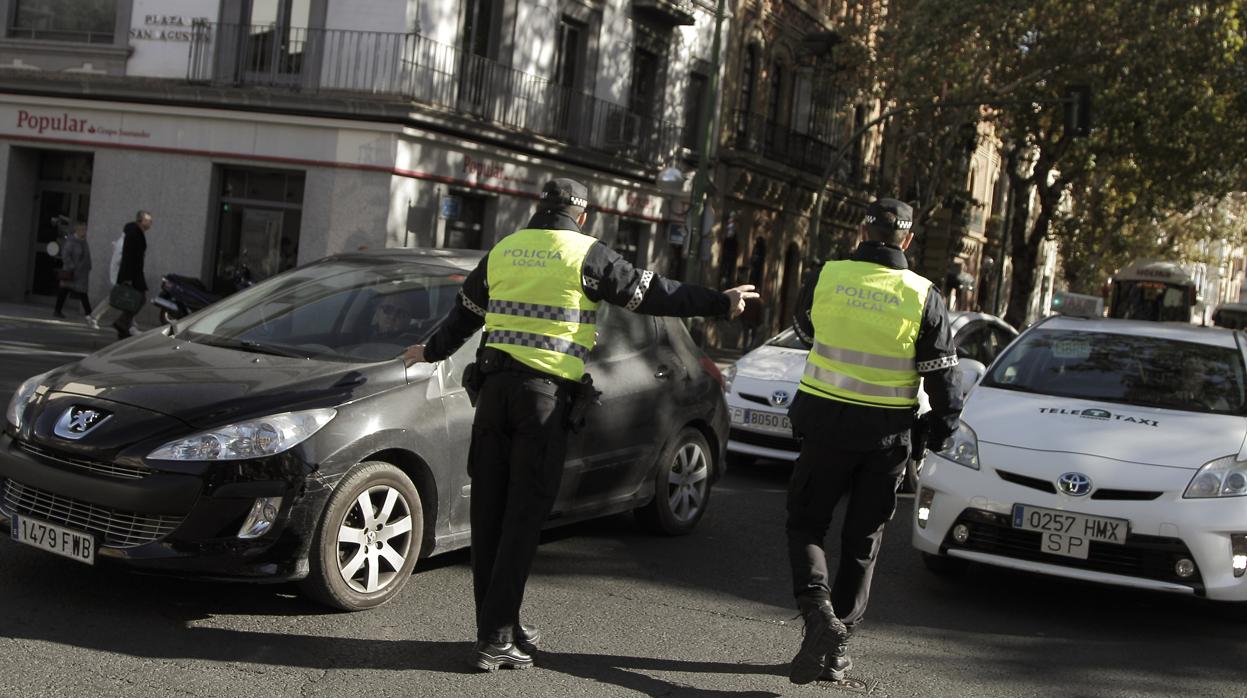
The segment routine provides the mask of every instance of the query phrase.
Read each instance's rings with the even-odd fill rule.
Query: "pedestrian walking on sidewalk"
[[[72,232],[62,243],[60,255],[62,266],[58,273],[60,278],[54,313],[55,318],[64,318],[63,309],[67,298],[72,295],[81,302],[84,315],[89,316],[92,311],[88,296],[89,280],[92,264],[89,246],[86,241],[87,227],[85,223],[74,223]]]
[[[791,664],[790,681],[801,685],[822,677],[840,681],[852,664],[847,652],[848,639],[866,611],[872,578],[885,526],[895,512],[896,490],[905,469],[921,380],[931,401],[933,419],[926,444],[939,451],[958,425],[961,403],[957,361],[944,299],[928,280],[908,270],[904,251],[912,240],[912,208],[894,199],[879,199],[868,207],[858,247],[849,260],[828,262],[803,290],[794,317],[795,332],[811,348],[800,384],[789,413],[795,435],[802,438],[801,450],[788,487],[786,531],[794,594],[805,623],[803,641]],[[829,577],[824,543],[837,503],[847,499],[839,566],[834,582]]]
[[[597,398],[584,364],[596,341],[597,307],[604,301],[646,315],[735,317],[754,294],[750,285],[722,291],[670,281],[631,264],[610,248],[582,232],[589,204],[587,187],[570,179],[554,179],[544,186],[537,211],[526,227],[501,239],[466,279],[454,306],[427,345],[412,345],[403,356],[410,363],[446,359],[484,324],[485,332],[476,362],[468,367],[463,381],[476,408],[467,468],[472,481],[470,519],[477,634],[473,663],[483,670],[531,668],[538,637],[537,630],[520,622],[521,603],[542,527],[553,507],[563,473],[568,431],[582,427],[584,410]]]
[[[134,221],[126,224],[123,231],[124,237],[120,267],[117,276],[116,285],[127,285],[145,295],[148,288],[145,278],[144,271],[145,254],[147,246],[146,233],[151,228],[153,221],[151,213],[145,210],[139,210]],[[111,324],[116,331],[119,339],[124,339],[130,336],[134,317],[138,310],[118,309],[122,311],[119,318]]]
[[[115,320],[119,312],[106,301],[96,304],[95,309],[86,317],[86,323],[94,329],[99,329]],[[124,231],[112,242],[108,271],[108,280],[110,288],[116,284],[117,276],[119,270],[124,242]]]

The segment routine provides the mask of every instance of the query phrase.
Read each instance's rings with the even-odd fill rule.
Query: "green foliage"
[[[1177,213],[1208,206],[1245,187],[1242,164],[1247,158],[1247,71],[1242,0],[960,0],[893,0],[876,40],[858,47],[876,81],[875,95],[887,104],[909,107],[893,129],[909,137],[897,151],[913,156],[916,175],[933,180],[940,167],[952,166],[939,158],[938,136],[974,111],[1000,140],[1003,158],[1016,166],[1010,173],[1017,200],[1027,203],[1034,194],[1038,210],[1015,209],[1012,254],[1017,280],[1010,303],[1010,320],[1022,320],[1041,238],[1053,234],[1062,240],[1068,273],[1099,276],[1111,256],[1153,253],[1157,244],[1188,239],[1190,228]],[[1072,140],[1064,134],[1060,98],[1070,84],[1090,84],[1092,91],[1093,130],[1089,138]],[[1174,235],[1156,235],[1155,221],[1172,221]]]

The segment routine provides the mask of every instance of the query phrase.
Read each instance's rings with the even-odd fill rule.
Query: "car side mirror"
[[[977,360],[968,358],[963,358],[958,361],[957,369],[960,373],[961,385],[963,397],[969,393],[978,383],[986,373],[986,366],[981,362]]]

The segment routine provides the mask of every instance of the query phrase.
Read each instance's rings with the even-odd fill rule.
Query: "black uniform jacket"
[[[914,410],[867,407],[815,396],[799,390],[788,413],[796,434],[830,432],[846,451],[865,451],[908,445],[914,418]],[[925,390],[929,398],[934,419],[930,427],[933,438],[945,438],[953,432],[958,424],[962,403],[956,354],[945,302],[937,288],[927,295],[916,343],[916,359]],[[874,263],[898,270],[907,269],[907,260],[899,247],[869,240],[858,247],[850,259]],[[802,290],[794,318],[794,330],[807,346],[813,347],[814,329],[810,314],[819,274],[814,274]]]
[[[638,269],[601,242],[596,242],[588,251],[582,269],[582,290],[594,302],[607,302],[642,314],[679,317],[700,316],[725,316],[731,311],[728,295],[719,291],[669,280],[645,270]],[[488,258],[487,254],[466,279],[454,306],[443,323],[426,345],[425,358],[429,361],[440,361],[453,353],[482,326],[489,299]],[[570,230],[580,232],[575,220],[561,213],[539,212],[529,222],[528,229]]]

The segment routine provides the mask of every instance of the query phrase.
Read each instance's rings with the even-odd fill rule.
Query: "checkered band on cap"
[[[889,226],[899,230],[907,230],[912,227],[913,222],[909,220],[896,220],[890,224],[885,220],[881,220],[876,216],[868,214],[864,217],[864,224],[879,225],[887,227]]]
[[[579,182],[565,178],[556,178],[546,183],[543,188],[540,199],[548,205],[565,205],[582,208],[587,208],[589,204],[587,188]]]

